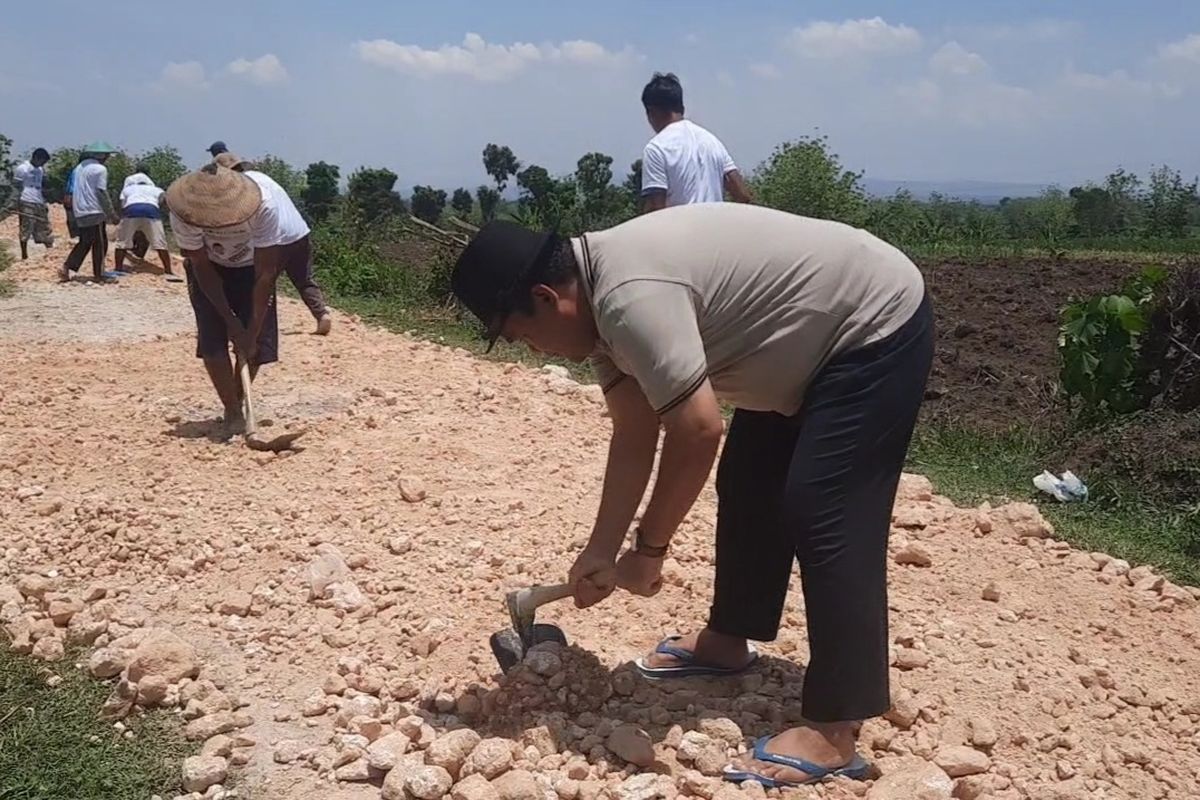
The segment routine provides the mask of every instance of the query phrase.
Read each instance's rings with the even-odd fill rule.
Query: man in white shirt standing
[[[78,271],[86,255],[91,252],[94,278],[96,282],[110,283],[115,280],[104,275],[104,261],[107,251],[106,222],[116,225],[119,220],[107,191],[108,174],[104,163],[116,149],[105,142],[96,142],[86,147],[83,152],[84,158],[75,170],[71,196],[72,206],[79,237],[60,271],[60,281],[70,281],[72,272]]]
[[[311,258],[309,228],[283,188],[268,176],[258,172],[240,173],[213,162],[174,181],[166,193],[172,229],[184,258],[184,268],[197,325],[197,357],[201,358],[223,406],[225,422],[233,429],[242,427],[241,388],[229,356],[229,342],[233,343],[239,363],[248,363],[253,378],[261,365],[278,361],[278,331],[275,296],[276,282],[281,271]]]
[[[173,273],[171,258],[168,248],[162,218],[161,203],[165,191],[155,185],[152,179],[139,167],[139,171],[127,177],[120,195],[121,213],[122,218],[118,226],[115,256],[116,272],[122,272],[127,251],[135,249],[134,238],[138,232],[145,236],[149,246],[158,253],[167,281],[177,282],[183,279]]]
[[[30,158],[17,166],[12,174],[18,191],[19,239],[22,260],[28,259],[28,242],[31,237],[36,243],[51,247],[54,241],[49,220],[48,206],[43,196],[44,166],[49,160],[49,152],[40,147],[34,150]]]
[[[751,197],[738,168],[721,141],[709,131],[685,118],[682,87],[674,73],[656,73],[643,90],[642,99],[647,118],[656,135],[645,147],[642,162],[641,212],[645,213],[670,206],[723,201],[725,192],[736,202],[750,203]]]

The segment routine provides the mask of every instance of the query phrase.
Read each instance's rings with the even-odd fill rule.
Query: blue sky
[[[1118,165],[1140,170],[1165,162],[1192,176],[1200,170],[1200,4],[1186,0],[1065,0],[830,2],[536,2],[246,0],[197,4],[122,2],[97,13],[93,3],[41,0],[6,8],[0,38],[0,126],[20,150],[106,138],[133,150],[172,143],[196,166],[210,140],[221,138],[246,157],[273,152],[301,165],[323,158],[348,170],[363,164],[395,169],[404,185],[473,186],[485,181],[478,154],[489,140],[510,145],[521,159],[563,173],[587,150],[613,154],[620,175],[650,136],[637,97],[653,70],[675,70],[683,81],[689,116],[720,135],[746,173],[767,156],[775,143],[821,130],[848,164],[874,178],[1072,183],[1101,176]]]

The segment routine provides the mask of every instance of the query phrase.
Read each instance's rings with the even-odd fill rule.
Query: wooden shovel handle
[[[248,364],[239,358],[238,372],[242,388],[244,406],[245,430],[247,436],[255,434],[257,426],[251,390],[251,379]]]

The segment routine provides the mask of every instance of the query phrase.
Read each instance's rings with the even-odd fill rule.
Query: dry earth
[[[107,287],[53,284],[61,247],[10,270],[18,291],[0,307],[0,617],[17,648],[55,659],[71,641],[99,648],[84,667],[119,680],[108,712],[119,717],[134,703],[177,705],[208,754],[186,764],[188,786],[213,797],[304,799],[650,800],[681,795],[732,800],[765,796],[757,783],[737,789],[716,778],[729,756],[795,718],[806,646],[801,593],[791,592],[784,631],[755,671],[736,680],[646,685],[628,663],[667,633],[691,628],[705,617],[710,592],[714,495],[707,490],[679,534],[663,592],[648,601],[619,593],[590,612],[562,604],[538,615],[563,626],[573,646],[540,651],[508,677],[497,676],[487,636],[506,624],[502,595],[515,587],[560,580],[588,530],[601,479],[607,424],[594,392],[550,373],[474,360],[469,354],[367,327],[343,315],[329,338],[308,336],[312,322],[298,302],[282,300],[282,364],[265,369],[257,391],[277,431],[306,425],[305,452],[275,456],[215,437],[216,404],[194,353],[185,290],[146,273]],[[877,764],[877,779],[784,791],[786,797],[1059,799],[1200,797],[1200,592],[1173,586],[1151,572],[1058,543],[1032,506],[960,510],[909,477],[895,509],[891,590],[895,655],[893,712],[864,726],[860,746]]]

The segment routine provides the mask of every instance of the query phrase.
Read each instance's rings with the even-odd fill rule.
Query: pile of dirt
[[[150,685],[178,698],[204,751],[183,769],[188,784],[215,798],[229,768],[253,798],[301,800],[670,800],[761,800],[781,793],[723,784],[719,770],[754,740],[796,721],[807,643],[798,577],[789,595],[778,640],[761,645],[762,663],[738,679],[650,684],[630,664],[667,634],[693,629],[706,620],[712,587],[715,496],[710,483],[677,534],[660,593],[651,599],[618,593],[594,610],[556,603],[537,615],[565,629],[570,647],[538,647],[519,670],[499,676],[487,637],[508,624],[503,599],[507,590],[562,580],[594,519],[609,427],[595,392],[551,371],[479,361],[467,353],[377,330],[339,314],[333,337],[315,337],[302,305],[281,303],[282,362],[264,369],[257,390],[279,428],[309,426],[303,454],[260,454],[216,435],[217,404],[186,332],[140,340],[44,341],[50,315],[4,326],[0,346],[0,616],[24,646],[52,658],[72,632],[55,622],[103,583],[114,611],[71,610],[108,623],[95,642],[127,635],[131,622],[169,630],[189,647],[186,671]],[[878,770],[865,782],[845,781],[784,793],[789,798],[912,798],[921,784],[932,798],[1106,800],[1200,796],[1200,591],[1172,585],[1151,570],[1067,547],[1030,505],[958,510],[920,479],[908,477],[901,488],[890,542],[893,710],[864,726],[859,745]],[[160,278],[143,274],[104,288],[51,287],[51,303],[85,292],[97,309]],[[53,275],[41,256],[16,268],[19,303]],[[96,659],[101,671],[137,680],[129,663]],[[154,301],[180,307],[183,289]]]

